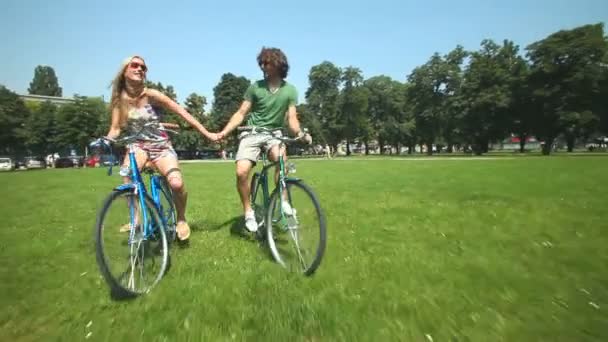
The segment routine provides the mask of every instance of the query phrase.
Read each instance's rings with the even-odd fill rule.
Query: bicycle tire
[[[132,298],[147,293],[160,282],[166,271],[169,263],[169,251],[164,228],[157,209],[152,199],[147,195],[144,197],[146,208],[151,215],[149,219],[154,220],[157,226],[160,224],[161,229],[155,229],[155,233],[158,234],[157,238],[160,239],[161,253],[162,255],[160,268],[152,284],[148,286],[142,291],[136,291],[132,289],[125,288],[117,278],[112,274],[110,265],[107,258],[104,254],[104,243],[103,239],[105,218],[112,204],[122,196],[129,195],[136,197],[134,189],[126,189],[122,190],[116,190],[109,194],[104,201],[102,206],[98,213],[94,231],[94,237],[95,243],[97,264],[103,277],[110,288],[112,295],[120,299],[127,298]],[[139,200],[137,200],[138,205],[140,205]]]
[[[300,189],[312,202],[316,216],[316,221],[318,225],[318,236],[319,240],[314,252],[314,257],[311,263],[301,270],[304,275],[308,276],[313,275],[320,265],[324,255],[326,247],[326,221],[324,213],[314,192],[310,187],[300,180],[287,179],[285,182],[290,203],[292,205],[292,190],[294,187]],[[282,266],[288,268],[287,264],[283,258],[282,253],[277,246],[277,239],[274,237],[278,236],[278,229],[284,229],[279,227],[279,222],[274,219],[273,215],[277,208],[277,204],[282,202],[277,200],[280,199],[278,187],[271,196],[268,208],[266,222],[266,231],[267,235],[266,240],[274,260]],[[300,252],[297,252],[301,262],[302,258]],[[296,230],[300,228],[288,228],[288,230]],[[277,223],[277,227],[273,226]],[[295,247],[299,250],[298,246]],[[284,219],[285,216],[280,219]]]

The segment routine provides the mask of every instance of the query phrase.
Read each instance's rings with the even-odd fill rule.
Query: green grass
[[[328,340],[487,341],[608,341],[608,158],[538,157],[488,160],[371,160],[297,161],[298,173],[317,191],[328,218],[328,244],[325,258],[315,277],[305,278],[282,271],[255,242],[236,235],[231,223],[240,213],[231,163],[183,164],[189,194],[188,217],[194,229],[189,248],[173,248],[171,271],[149,295],[132,301],[113,302],[95,264],[92,229],[98,206],[119,177],[106,177],[103,169],[83,170],[61,169],[0,174],[0,308],[0,341],[82,341],[88,333],[92,341],[211,341],[215,340],[308,341]]]

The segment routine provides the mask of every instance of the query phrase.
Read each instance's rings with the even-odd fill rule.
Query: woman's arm
[[[111,125],[106,137],[112,140],[116,139],[120,134],[121,129],[120,126],[120,110],[117,106],[112,109],[111,116]]]
[[[148,89],[147,92],[148,97],[166,109],[177,114],[183,118],[189,124],[203,135],[209,139],[213,141],[217,140],[217,134],[211,133],[195,118],[182,107],[170,98],[162,93],[154,89]]]

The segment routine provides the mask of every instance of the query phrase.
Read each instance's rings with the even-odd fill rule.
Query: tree
[[[222,76],[218,84],[214,87],[214,99],[211,116],[216,129],[222,129],[227,123],[240,106],[243,100],[244,95],[251,83],[247,78],[241,76],[237,76],[231,73],[225,73]]]
[[[341,128],[338,122],[339,98],[339,87],[341,80],[341,70],[331,62],[325,61],[312,67],[309,73],[309,87],[305,94],[308,109],[322,128],[319,140],[331,145],[335,151],[340,140],[340,136]]]
[[[599,114],[600,118],[600,122],[598,126],[598,133],[608,134],[608,52],[604,56],[603,60],[601,63],[602,70],[600,76],[599,91],[596,95],[596,99],[594,102],[596,105],[594,112]],[[605,41],[606,49],[608,51],[608,37]]]
[[[237,76],[231,73],[225,73],[222,76],[218,84],[214,88],[214,99],[212,111],[212,115],[217,126],[223,128],[232,116],[238,109],[242,103],[244,94],[251,83],[247,78],[241,76]]]
[[[411,153],[415,144],[415,123],[413,119],[409,101],[407,101],[408,86],[392,79],[392,78],[382,75],[369,78],[364,82],[364,86],[369,90],[367,117],[369,118],[370,132],[376,138],[380,148],[380,153],[385,154],[384,146],[388,143],[397,147],[398,145],[403,143],[409,147],[409,152]]]
[[[391,95],[396,81],[387,76],[382,75],[369,78],[364,83],[365,87],[369,90],[368,107],[368,116],[370,120],[370,133],[376,136],[377,141],[380,147],[380,153],[384,155],[384,147],[387,136],[387,132],[386,125],[390,116],[394,114],[395,107],[393,103],[393,99]],[[366,144],[366,150],[368,149]]]
[[[189,126],[185,127],[182,126],[182,131],[172,139],[176,147],[182,150],[193,152],[204,146],[205,141],[201,134],[196,130]],[[208,119],[204,112],[204,108],[206,104],[206,97],[193,93],[186,98],[185,105],[185,109],[207,128],[208,128]]]
[[[54,138],[56,134],[56,129],[55,118],[58,110],[57,106],[49,101],[45,101],[33,109],[25,121],[23,127],[17,131],[22,139],[27,150],[32,153],[38,155],[45,155],[50,152],[54,152]]]
[[[214,88],[214,98],[209,125],[213,131],[218,131],[223,129],[233,115],[238,109],[243,101],[243,97],[251,82],[246,78],[241,76],[237,76],[231,73],[224,73],[219,82]],[[224,141],[221,143],[222,147],[227,146],[235,146],[236,142],[236,134],[232,134],[230,137],[226,137]]]
[[[196,93],[191,93],[186,99],[185,104],[187,111],[194,116],[199,120],[203,120],[205,115],[205,107],[207,103],[205,96],[199,95]]]
[[[28,89],[29,94],[38,95],[54,96],[61,97],[62,95],[62,89],[59,85],[57,77],[53,68],[49,66],[42,66],[40,65],[35,68],[34,75],[33,79]]]
[[[481,44],[481,49],[472,53],[470,63],[466,69],[464,76],[465,81],[462,86],[462,97],[464,101],[464,110],[461,117],[463,132],[473,146],[473,150],[477,155],[486,152],[489,142],[504,138],[510,130],[513,117],[509,115],[512,109],[515,86],[521,75],[525,70],[525,62],[518,54],[518,47],[506,39],[501,46],[490,40],[484,40]]]
[[[355,138],[362,133],[362,127],[366,127],[366,117],[368,104],[369,90],[362,86],[363,81],[363,77],[359,68],[352,67],[348,67],[343,70],[341,79],[343,86],[340,96],[340,109],[338,121],[342,128],[340,137],[346,139],[346,151],[347,155],[351,155],[350,144]]]
[[[408,77],[410,85],[408,93],[415,118],[416,130],[422,142],[426,144],[428,149],[428,154],[432,154],[432,146],[445,128],[446,114],[446,109],[449,104],[448,99],[455,95],[461,81],[461,65],[468,53],[460,46],[458,46],[444,57],[436,53],[425,64],[414,69]]]
[[[23,150],[23,139],[18,132],[29,116],[29,111],[28,109],[18,95],[0,84],[0,153],[10,155],[18,153]]]
[[[108,115],[108,109],[105,103],[99,98],[91,98],[75,95],[75,102],[63,105],[59,108],[56,118],[56,134],[53,143],[60,149],[69,149],[73,148],[82,151],[94,138],[98,137],[100,131],[107,131],[107,119],[103,119]]]
[[[540,41],[534,43],[527,47],[528,53],[531,63],[531,74],[529,80],[532,89],[536,109],[532,119],[532,126],[537,136],[544,141],[543,154],[549,154],[557,137],[564,133],[569,140],[568,147],[571,151],[574,143],[572,138],[589,129],[590,122],[597,122],[597,106],[595,102],[602,92],[601,85],[604,70],[602,64],[608,49],[604,35],[602,24],[582,26],[571,30],[563,30],[552,34]]]
[[[299,104],[297,107],[297,112],[302,126],[308,129],[314,140],[319,141],[323,135],[323,129],[321,123],[318,118],[313,112],[308,104]]]
[[[528,82],[530,71],[528,61],[523,60],[522,68],[520,73],[512,79],[512,101],[510,107],[510,118],[511,120],[510,131],[518,137],[520,144],[520,153],[524,153],[527,139],[532,135],[532,118],[535,108],[531,88]]]

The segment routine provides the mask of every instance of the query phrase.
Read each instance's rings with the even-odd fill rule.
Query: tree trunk
[[[573,152],[574,147],[575,143],[575,139],[574,136],[568,135],[566,139],[567,145],[567,150],[569,153]]]
[[[519,141],[520,147],[520,153],[524,153],[525,151],[526,137],[525,135],[523,136],[521,135],[519,136],[520,142]]]
[[[369,144],[366,140],[364,143],[365,151],[365,155],[369,155]]]
[[[385,154],[384,147],[384,140],[379,138],[378,137],[378,142],[380,149],[380,154],[383,155]]]
[[[447,153],[453,153],[453,145],[452,143],[448,143],[447,148]]]
[[[432,154],[433,156],[432,144],[433,146],[432,142],[430,143],[425,144],[427,145],[427,155],[431,156]]]
[[[349,156],[351,155],[350,145],[350,141],[348,138],[346,141],[346,155]]]
[[[415,146],[411,143],[409,143],[408,146],[408,155],[414,154],[413,153]]]
[[[479,156],[483,154],[484,152],[484,141],[485,139],[481,137],[476,137],[473,142],[473,147],[472,145],[473,153],[478,156]]]
[[[552,149],[553,141],[554,143],[554,138],[547,138],[549,139],[545,139],[545,142],[542,148],[542,154],[545,155],[550,155]]]

